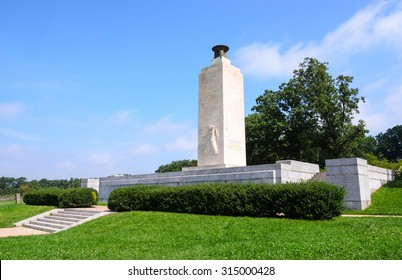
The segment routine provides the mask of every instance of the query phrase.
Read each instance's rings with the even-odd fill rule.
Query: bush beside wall
[[[111,193],[108,203],[109,210],[118,211],[130,211],[134,210],[171,212],[216,215],[264,217],[275,217],[281,214],[288,218],[303,219],[330,219],[341,214],[345,192],[344,188],[321,182],[304,182],[302,183],[274,184],[244,184],[232,183],[228,184],[218,183],[176,187],[136,186],[116,189]]]
[[[63,208],[84,207],[90,207],[97,204],[97,195],[95,190],[94,189],[86,188],[71,188],[63,191],[59,196],[59,207]]]
[[[98,200],[98,195],[96,190],[89,188],[71,188],[67,189],[55,188],[43,188],[36,190],[32,191],[25,194],[23,198],[24,203],[30,205],[46,205],[59,207],[63,208],[76,207],[90,207],[97,204]]]
[[[57,188],[43,188],[41,189],[35,190],[27,193],[23,196],[23,200],[25,204],[32,205],[41,205],[54,206],[58,206],[58,202],[59,202],[58,198],[59,196],[63,191],[63,189]]]

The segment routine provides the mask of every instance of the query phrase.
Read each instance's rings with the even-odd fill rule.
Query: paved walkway
[[[398,218],[402,218],[402,216],[400,215],[367,215],[351,214],[345,214],[340,216],[345,217],[375,217],[380,218],[385,217],[383,218],[391,217]]]
[[[0,237],[19,236],[33,235],[50,234],[47,232],[41,231],[23,227],[13,227],[11,228],[0,228]],[[80,209],[89,210],[102,210],[100,211],[108,210],[107,206],[93,206],[95,207],[87,208],[82,208]]]

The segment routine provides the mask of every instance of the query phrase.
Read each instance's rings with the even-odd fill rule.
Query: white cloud
[[[0,135],[2,135],[8,137],[26,141],[39,141],[40,139],[39,137],[32,135],[28,133],[22,132],[0,127]]]
[[[185,129],[189,126],[187,123],[174,123],[171,119],[173,116],[173,114],[170,114],[163,117],[156,122],[154,123],[146,124],[143,129],[144,132],[148,134],[158,134],[162,132],[169,132],[167,133],[174,132],[179,132]]]
[[[26,109],[26,107],[23,103],[17,102],[2,102],[4,103],[0,103],[0,119],[7,119],[16,118],[21,116],[25,113]]]
[[[191,135],[187,136],[182,136],[178,137],[172,142],[166,145],[167,150],[180,151],[196,151],[197,147],[197,137],[196,133],[192,133]]]
[[[124,109],[115,113],[111,118],[112,123],[118,126],[122,126],[126,125],[130,123],[132,118],[132,113],[130,110],[126,110]]]
[[[96,165],[108,165],[113,164],[113,160],[111,155],[108,153],[95,153],[97,154],[93,154],[88,157],[89,162]]]
[[[66,170],[72,170],[78,167],[75,163],[70,160],[62,160],[64,161],[57,162],[55,165],[55,166],[57,169]]]
[[[377,4],[369,6],[358,12],[350,19],[341,25],[335,30],[329,33],[319,42],[296,43],[287,50],[283,50],[281,44],[274,42],[263,43],[257,42],[243,47],[235,53],[235,57],[238,61],[244,74],[254,76],[260,78],[272,78],[289,76],[292,72],[305,57],[313,57],[326,60],[338,60],[342,57],[346,57],[361,52],[368,52],[380,48],[391,47],[402,56],[402,5],[395,5],[394,3],[378,2]]]
[[[281,51],[281,45],[278,43],[254,43],[240,49],[235,55],[237,60],[239,60],[241,67],[243,73],[261,78],[271,77],[269,78],[283,77],[289,75],[305,57],[318,57],[319,51],[316,46],[312,43],[308,45],[298,44],[294,46],[282,54]]]
[[[386,129],[394,127],[395,125],[402,124],[402,85],[398,85],[400,86],[392,89],[385,93],[385,97],[382,102],[379,103],[371,101],[371,99],[366,100],[366,103],[360,103],[359,106],[360,113],[355,118],[355,120],[361,119],[365,120],[366,123],[371,135],[376,135],[381,132],[385,132]]]
[[[133,148],[131,150],[130,154],[137,156],[144,156],[153,155],[157,153],[158,152],[158,148],[154,145],[150,143],[146,143]]]
[[[15,156],[22,153],[23,151],[23,147],[19,145],[15,144],[12,144],[5,147],[0,147],[0,155],[4,156],[13,155]]]
[[[388,94],[384,101],[385,107],[388,110],[387,113],[390,114],[389,118],[398,120],[401,125],[402,123],[402,85],[397,89],[393,90],[390,94]]]

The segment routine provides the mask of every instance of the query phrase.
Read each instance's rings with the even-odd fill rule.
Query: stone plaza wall
[[[257,183],[261,182],[272,183],[296,182],[312,179],[319,171],[319,165],[290,160],[277,161],[275,164],[267,164],[250,166],[223,168],[201,168],[189,169],[179,172],[158,173],[135,175],[119,175],[104,177],[97,179],[84,179],[81,183],[81,187],[88,187],[96,189],[99,193],[99,197],[100,201],[107,201],[110,194],[114,189],[120,188],[125,186],[140,185],[154,185],[177,186],[213,182],[238,182],[243,183],[252,182]],[[366,160],[358,158],[347,158],[345,159],[338,159],[326,160],[326,181],[333,184],[346,187],[345,205],[347,209],[356,209],[361,210],[367,208],[371,203],[371,193],[390,181],[394,180],[394,175],[392,171],[386,169],[368,165]]]
[[[369,188],[371,193],[372,193],[378,189],[383,185],[390,181],[393,181],[395,178],[393,171],[386,169],[370,165],[368,165],[368,166]]]
[[[319,170],[318,165],[290,160],[278,161],[274,164],[268,164],[251,166],[224,168],[215,168],[197,169],[178,172],[159,173],[136,175],[119,175],[99,178],[99,197],[100,201],[106,201],[113,190],[124,186],[141,185],[154,185],[177,186],[211,182],[238,182],[242,183],[253,182],[279,183],[284,182],[296,182],[311,179]],[[91,183],[93,188],[96,183],[93,178],[88,181],[83,180],[82,187],[86,187],[86,184]]]
[[[81,182],[81,187],[86,188],[92,188],[96,190],[99,194],[99,181],[101,181],[97,178],[90,178],[88,179],[82,179]]]
[[[345,205],[347,209],[353,209],[362,210],[368,207],[371,203],[371,193],[373,192],[388,182],[394,180],[394,176],[392,171],[385,169],[368,165],[366,160],[358,158],[344,158],[342,159],[338,159],[326,160],[326,172],[327,182],[337,185],[346,187]]]

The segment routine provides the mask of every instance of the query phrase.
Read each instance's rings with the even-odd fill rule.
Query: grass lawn
[[[60,233],[47,235],[10,237],[0,238],[0,260],[11,259],[118,259],[349,259],[402,259],[402,218],[345,218],[339,217],[329,221],[307,221],[286,219],[210,216],[152,212],[127,212],[106,216]]]
[[[150,260],[157,259],[227,259],[236,260],[247,259],[251,260],[258,259],[306,259],[383,260],[389,259],[398,260],[402,259],[402,218],[395,217],[385,218],[352,218],[338,217],[328,221],[309,221],[278,218],[260,218],[213,216],[152,212],[128,212],[113,214],[56,234],[33,236],[23,236],[0,238],[0,259],[40,259],[44,260],[85,259],[95,260],[140,259]],[[372,210],[374,214],[402,214],[402,209],[400,188],[388,186],[377,191],[379,198],[373,199]],[[13,223],[46,210],[35,206],[8,204],[0,204],[0,224],[8,226]]]
[[[53,209],[55,208],[51,206],[34,206],[22,204],[17,204],[13,201],[0,202],[0,228],[13,227],[14,223],[25,219]]]
[[[359,211],[357,210],[345,210],[344,213],[347,214],[386,215],[402,215],[402,181],[400,180],[398,181],[390,182],[382,187],[371,195],[372,203],[369,207],[364,210]]]

